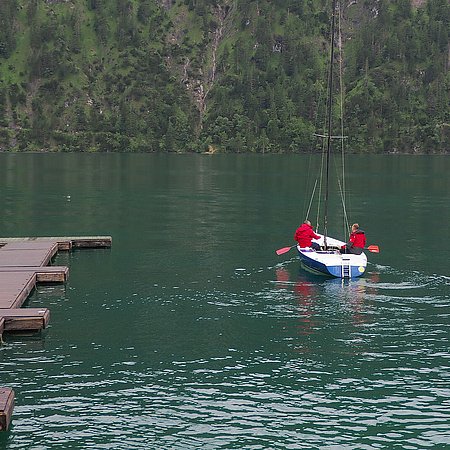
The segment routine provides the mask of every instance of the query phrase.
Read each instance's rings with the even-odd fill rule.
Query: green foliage
[[[293,13],[292,5],[287,8],[280,2],[276,7],[268,2],[259,2],[258,7],[242,2],[242,19],[233,46],[225,46],[219,62],[225,73],[213,91],[203,129],[203,140],[209,139],[212,145],[225,151],[286,152],[301,152],[311,150],[314,130],[315,104],[320,88],[314,81],[323,78],[323,65],[321,29],[323,23],[316,18],[319,10],[311,3],[297,11],[303,16]]]
[[[449,152],[448,141],[437,131],[445,128],[449,121],[448,110],[448,92],[444,86],[449,84],[448,58],[450,7],[446,0],[428,0],[425,8],[413,10],[409,0],[383,1],[379,5],[379,14],[366,20],[347,46],[347,52],[350,56],[346,72],[349,89],[347,97],[347,110],[350,117],[349,128],[353,137],[352,146],[356,151]]]
[[[0,58],[8,58],[14,50],[16,42],[15,41],[15,33],[17,9],[17,0],[2,0],[0,3]]]
[[[313,134],[321,128],[328,53],[330,2],[323,0],[261,0],[254,2],[239,0],[180,0],[157,2],[150,0],[76,0],[70,1],[0,0],[0,150],[119,151],[203,151],[210,148],[225,152],[306,152],[315,149]],[[448,0],[428,0],[422,8],[412,8],[410,0],[366,0],[362,2],[348,2],[342,22],[345,40],[346,132],[351,150],[357,152],[449,152],[449,64],[448,55],[450,15]]]

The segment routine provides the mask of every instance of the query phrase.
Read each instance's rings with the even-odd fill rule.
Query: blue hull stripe
[[[300,259],[306,269],[308,269],[315,273],[331,276],[339,278],[342,278],[342,265],[328,266],[322,263],[307,257],[303,254],[299,252]],[[360,267],[362,266],[350,266],[351,271],[349,277],[354,278],[361,276],[365,271],[365,266],[361,272]]]

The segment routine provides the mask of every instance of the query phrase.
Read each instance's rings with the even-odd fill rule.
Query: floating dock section
[[[113,240],[108,236],[96,236],[94,237],[60,237],[0,238],[0,343],[4,332],[37,331],[44,329],[48,324],[50,317],[50,311],[46,308],[21,308],[38,283],[63,283],[68,280],[69,270],[67,266],[53,266],[49,265],[58,251],[68,251],[79,248],[110,248]],[[8,429],[11,419],[15,395],[13,390],[8,388],[0,388],[0,432]]]
[[[11,420],[12,413],[14,406],[14,390],[7,388],[0,388],[0,431],[6,431],[9,427]]]

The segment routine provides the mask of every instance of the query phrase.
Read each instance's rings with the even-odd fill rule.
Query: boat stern
[[[305,269],[314,273],[339,278],[357,278],[364,274],[367,266],[367,257],[363,252],[361,255],[347,254],[342,254],[338,251],[315,251],[309,248],[301,248],[297,246],[297,248],[301,262]]]

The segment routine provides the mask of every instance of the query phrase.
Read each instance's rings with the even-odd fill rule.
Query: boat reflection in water
[[[299,316],[298,334],[305,336],[313,334],[317,324],[315,320],[316,311],[315,310],[319,292],[316,284],[305,276],[298,274],[295,277],[291,282],[291,275],[288,269],[284,268],[277,268],[276,273],[278,288],[292,291],[298,303],[297,311]]]
[[[309,340],[302,339],[297,350],[304,352],[310,352],[312,345],[322,347],[323,342],[318,342],[325,338],[337,339],[341,334],[345,340],[360,327],[370,322],[374,312],[371,299],[376,296],[379,273],[369,273],[365,278],[349,279],[328,279],[310,274],[298,269],[292,273],[286,268],[276,268],[277,287],[292,293],[297,303],[297,335],[304,338],[309,336]],[[314,334],[318,336],[314,338],[315,344],[310,340]]]

